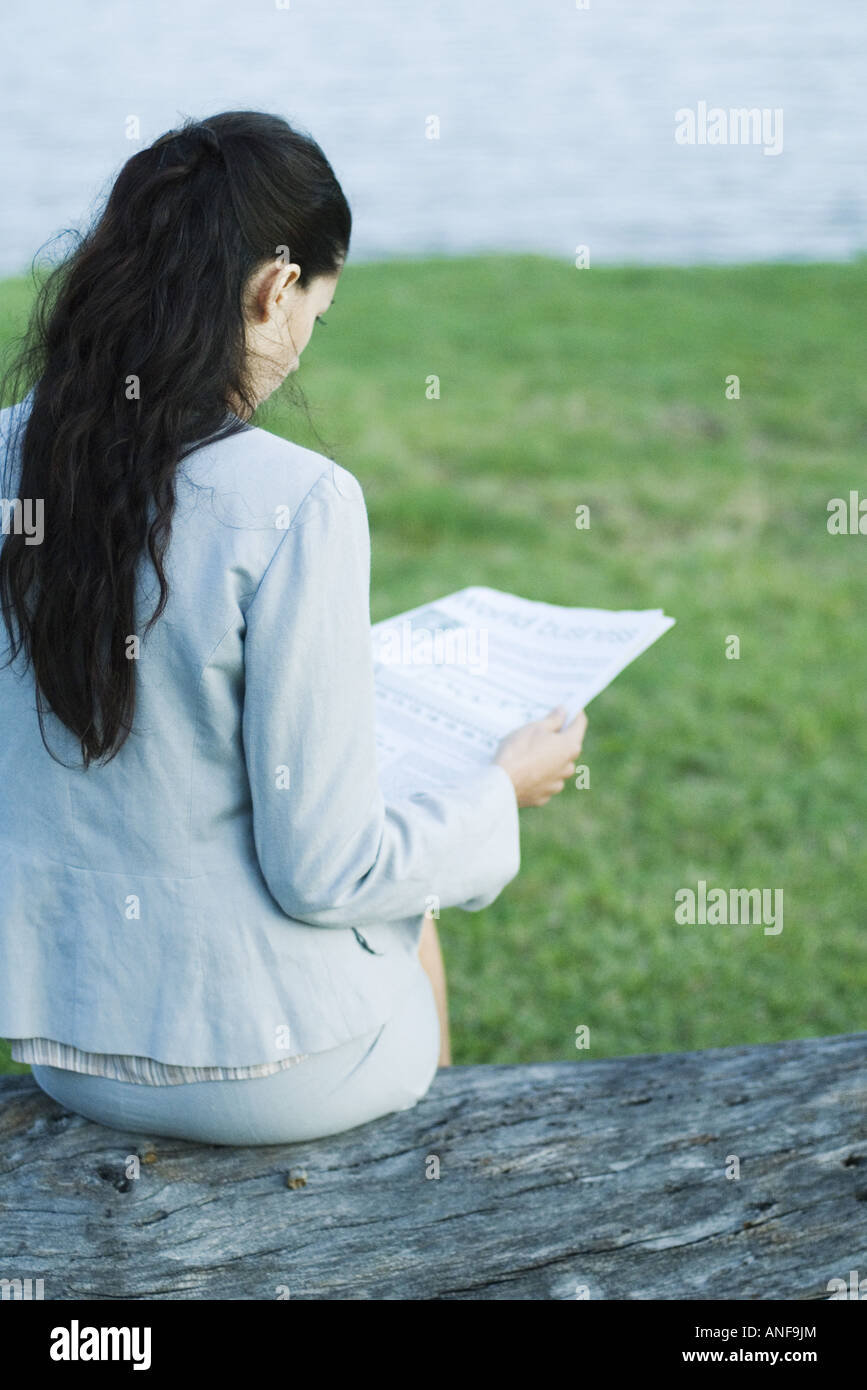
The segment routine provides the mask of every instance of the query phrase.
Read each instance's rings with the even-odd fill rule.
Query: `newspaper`
[[[527,599],[485,587],[470,587],[372,626],[376,705],[376,742],[381,785],[386,799],[396,800],[428,788],[456,785],[491,760],[501,739],[514,728],[547,715],[557,704],[565,707],[570,719],[602,691],[622,670],[675,623],[660,610],[622,611],[565,607]]]

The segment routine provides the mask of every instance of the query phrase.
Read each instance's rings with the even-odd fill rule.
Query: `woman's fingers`
[[[553,731],[560,731],[566,718],[567,712],[564,706],[557,706],[539,722],[543,725],[549,727]]]
[[[519,806],[542,805],[564,789],[566,779],[573,775],[587,725],[587,719],[583,709],[567,724],[568,710],[559,704],[542,718],[513,730],[501,740],[494,758],[506,771],[514,786]]]
[[[562,731],[562,736],[568,745],[570,756],[576,756],[581,750],[588,723],[586,715],[583,710],[578,712],[574,718]]]

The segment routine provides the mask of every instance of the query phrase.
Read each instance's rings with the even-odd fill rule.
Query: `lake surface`
[[[569,0],[292,0],[286,9],[269,0],[46,0],[7,14],[0,71],[0,168],[5,196],[0,226],[0,275],[21,271],[46,239],[87,219],[124,160],[187,114],[199,117],[242,106],[273,110],[313,133],[331,159],[354,210],[353,258],[526,249],[574,259],[577,245],[589,247],[590,263],[711,263],[774,259],[847,259],[867,247],[867,117],[864,75],[867,52],[867,10],[860,0],[736,0],[714,6],[697,0],[590,0],[586,10]],[[765,153],[761,143],[677,143],[675,112],[712,109],[781,111],[779,153]],[[125,122],[133,114],[141,121],[141,141],[128,140]],[[429,116],[439,117],[440,139],[425,138]]]

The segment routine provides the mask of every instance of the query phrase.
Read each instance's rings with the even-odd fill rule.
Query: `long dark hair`
[[[40,544],[28,544],[20,527],[8,533],[0,551],[0,603],[14,661],[21,649],[34,670],[40,731],[47,749],[44,714],[47,707],[80,741],[83,763],[113,758],[131,731],[135,707],[135,662],[126,658],[133,631],[137,564],[146,551],[158,579],[159,597],[143,636],[163,613],[169,595],[163,561],[170,541],[177,466],[194,449],[247,428],[255,407],[245,350],[244,289],[250,274],[267,260],[287,254],[302,268],[298,286],[338,271],[348,252],[352,215],[334,172],[318,144],[274,115],[243,110],[185,123],[127,160],[114,184],[103,212],[71,256],[42,282],[26,338],[4,386],[4,399],[18,400],[29,389],[33,403],[7,459],[18,451],[20,466],[16,497],[41,501],[45,532]]]

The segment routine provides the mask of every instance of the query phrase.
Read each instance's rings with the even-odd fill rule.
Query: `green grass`
[[[328,450],[361,479],[373,531],[373,621],[466,585],[484,584],[557,603],[607,607],[665,607],[678,625],[591,704],[583,759],[591,769],[590,790],[568,789],[545,808],[521,812],[523,870],[494,905],[480,914],[444,911],[440,925],[450,982],[455,1062],[510,1062],[687,1049],[854,1031],[865,1027],[867,860],[864,855],[867,656],[867,537],[828,535],[826,502],[867,484],[863,462],[867,422],[863,344],[867,264],[678,269],[582,269],[530,256],[393,262],[347,268],[334,307],[305,355],[300,376]],[[675,926],[674,892],[703,878],[714,886],[783,888],[785,928]],[[294,409],[278,401],[262,420],[268,427],[320,448]],[[27,306],[26,286],[5,284],[0,332]],[[590,1053],[574,1050],[578,1024],[591,1027]],[[590,504],[590,530],[574,529],[576,504]],[[739,375],[741,399],[725,399],[725,377]],[[725,659],[727,635],[741,638],[740,660]],[[426,400],[425,380],[438,374],[442,398]]]

